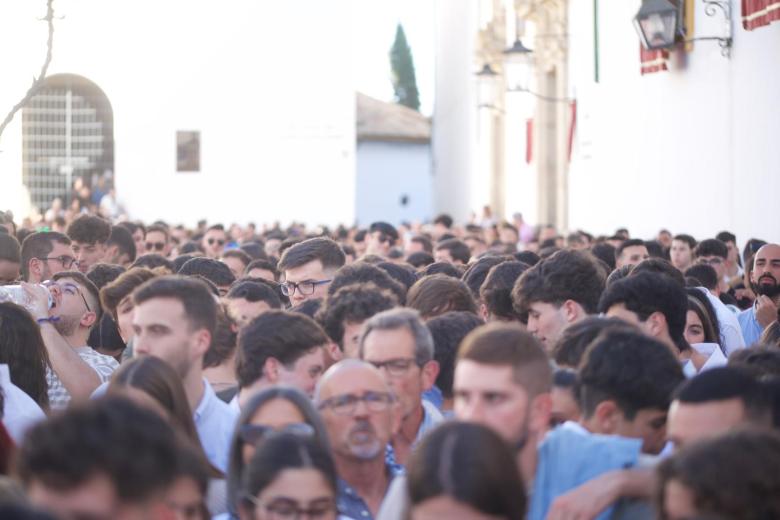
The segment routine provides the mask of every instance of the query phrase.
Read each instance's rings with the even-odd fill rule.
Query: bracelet
[[[50,317],[44,318],[39,318],[36,320],[39,325],[41,324],[48,323],[52,323],[56,322],[60,320],[60,317],[54,316]]]

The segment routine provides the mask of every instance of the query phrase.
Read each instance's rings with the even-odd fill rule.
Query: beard
[[[60,315],[58,321],[53,322],[54,327],[62,337],[69,337],[73,335],[76,331],[78,327],[80,321],[80,317],[68,316]]]
[[[362,460],[371,460],[383,452],[384,446],[377,437],[375,430],[368,421],[362,420],[350,429],[347,436],[347,445],[351,454],[355,457]]]
[[[770,299],[780,295],[780,284],[778,284],[777,279],[772,274],[766,273],[759,278],[758,283],[751,282],[751,287],[755,294],[769,297]],[[772,283],[761,283],[766,280],[767,281],[771,280]]]

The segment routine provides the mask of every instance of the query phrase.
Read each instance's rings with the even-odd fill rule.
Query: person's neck
[[[210,383],[214,387],[223,387],[231,386],[236,384],[235,365],[235,352],[230,357],[217,366],[203,369],[203,375]]]
[[[183,384],[189,405],[193,413],[194,413],[201,401],[205,392],[205,385],[203,381],[203,376],[202,369],[193,367],[183,380]]]
[[[239,408],[243,408],[243,407],[249,400],[252,396],[256,394],[260,391],[271,386],[273,386],[263,378],[260,378],[252,384],[246,387],[239,389],[238,396],[238,400]]]
[[[74,333],[68,336],[63,336],[67,343],[73,348],[81,347],[86,346],[89,336],[89,329],[85,329],[79,326],[74,332]]]
[[[534,482],[538,459],[538,445],[537,438],[532,435],[523,447],[517,454],[516,459],[520,473],[526,486],[530,486]],[[527,489],[526,492],[530,493],[531,489]]]
[[[401,465],[405,465],[411,453],[415,441],[424,418],[424,410],[421,401],[410,414],[404,419],[398,432],[391,439],[396,461]]]
[[[357,493],[368,505],[374,515],[376,513],[389,485],[389,478],[387,474],[384,457],[384,449],[378,456],[370,460],[358,460],[334,454],[334,459],[338,475],[357,492]]]
[[[453,411],[454,405],[454,398],[452,397],[449,398],[445,397],[442,402],[441,410],[445,412],[449,412]]]

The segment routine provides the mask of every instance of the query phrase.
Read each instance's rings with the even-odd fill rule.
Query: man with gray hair
[[[400,429],[394,434],[388,446],[387,455],[388,462],[404,465],[408,459],[415,444],[432,428],[443,420],[441,412],[432,404],[422,398],[422,394],[432,388],[439,372],[439,364],[433,357],[434,349],[432,336],[417,311],[406,308],[396,308],[375,315],[364,323],[359,344],[359,357],[378,368],[382,373],[387,383],[396,395],[400,403],[401,423]]]

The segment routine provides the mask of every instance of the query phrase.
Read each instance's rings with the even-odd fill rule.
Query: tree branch
[[[42,20],[47,21],[48,27],[47,54],[39,74],[37,78],[33,77],[33,82],[25,95],[10,111],[0,125],[0,139],[6,127],[13,119],[15,115],[37,92],[41,87],[46,76],[48,68],[52,59],[52,54],[54,30],[54,19],[53,0],[47,0],[47,14]]]

